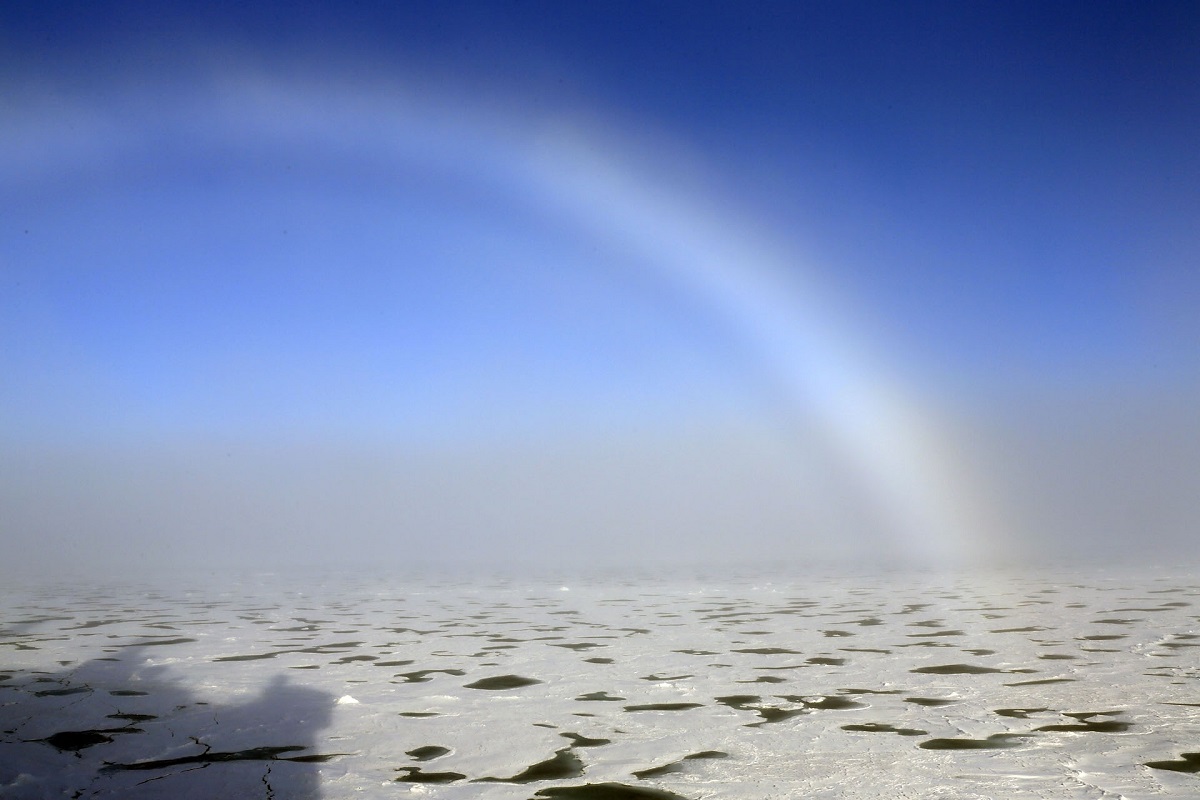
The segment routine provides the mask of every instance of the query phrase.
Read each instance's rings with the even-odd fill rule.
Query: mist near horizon
[[[653,46],[659,24],[701,49],[719,41],[731,22],[715,10],[688,25],[649,14],[628,31],[589,27],[592,12],[560,10],[557,34],[526,12],[502,21],[467,3],[458,18],[387,19],[412,45],[393,49],[331,11],[286,22],[275,42],[251,13],[236,36],[202,26],[173,50],[135,26],[87,31],[28,10],[0,12],[5,41],[0,158],[0,501],[4,573],[20,577],[316,567],[492,570],[668,570],[730,565],[912,569],[1192,562],[1200,499],[1196,246],[1195,65],[1169,8],[1144,23],[1148,44],[1123,33],[1124,15],[1104,8],[1089,27],[1038,18],[1071,43],[1060,49],[978,12],[956,11],[928,29],[893,9],[863,20],[808,8],[780,30],[855,28],[838,52],[811,41],[790,54],[760,8],[713,64]],[[1045,69],[1006,73],[1018,54]],[[155,24],[189,31],[185,11]],[[27,31],[60,31],[39,46]]]

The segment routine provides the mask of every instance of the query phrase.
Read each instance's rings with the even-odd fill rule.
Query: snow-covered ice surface
[[[1200,580],[1192,573],[1098,573],[800,578],[793,580],[618,580],[559,583],[256,576],[214,588],[44,585],[0,588],[0,797],[526,798],[1083,798],[1200,797],[1200,746]]]

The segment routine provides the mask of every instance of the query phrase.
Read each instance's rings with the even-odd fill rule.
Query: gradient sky
[[[394,3],[5,3],[0,12],[0,521],[8,572],[327,564],[459,564],[546,567],[724,563],[996,563],[1029,559],[1174,560],[1194,554],[1200,499],[1200,11],[1194,3]]]

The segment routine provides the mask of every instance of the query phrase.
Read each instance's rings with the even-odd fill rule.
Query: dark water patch
[[[852,620],[849,624],[855,624],[861,626],[876,626],[884,624],[883,620],[878,617],[872,616],[856,620]]]
[[[438,758],[451,752],[450,748],[434,745],[425,745],[406,752],[406,754],[416,761],[427,761]]]
[[[540,781],[576,778],[582,776],[584,772],[584,764],[572,751],[571,746],[557,751],[552,758],[532,765],[511,778],[499,778],[489,777],[478,779],[472,782],[503,783],[530,783]]]
[[[840,651],[847,652],[869,653],[884,654],[890,654],[892,651],[888,649],[872,648],[848,648],[839,648]]]
[[[505,690],[519,688],[542,683],[542,681],[522,676],[509,674],[481,679],[465,685],[465,688],[484,690]]]
[[[103,620],[92,620],[78,625],[62,628],[63,631],[72,630],[83,630],[126,621],[122,619],[105,619]]]
[[[68,616],[40,616],[14,620],[9,624],[17,626],[26,626],[39,624],[52,621],[74,621],[76,617]]]
[[[1116,733],[1125,732],[1131,727],[1131,723],[1115,720],[1101,720],[1097,721],[1088,721],[1071,724],[1061,724],[1041,726],[1035,729],[1036,731],[1059,732],[1087,732]]]
[[[1038,656],[1039,659],[1046,660],[1074,660],[1078,659],[1078,655],[1070,654],[1051,653],[1049,654],[1043,654]]]
[[[965,635],[964,631],[958,630],[948,630],[944,631],[925,632],[905,635],[909,638],[924,638],[947,637],[955,637]]]
[[[779,697],[790,702],[800,702],[808,709],[817,710],[844,710],[864,708],[867,704],[856,701],[846,697],[832,696],[800,696],[791,695]]]
[[[806,659],[806,663],[814,665],[835,666],[843,666],[846,662],[846,658],[826,657],[814,657]]]
[[[439,716],[441,715],[436,712],[399,712],[399,716],[410,718],[427,718]]]
[[[396,782],[443,784],[451,783],[467,779],[465,774],[454,772],[424,772],[418,767],[408,766],[399,768],[395,771],[407,773],[403,776],[395,779]]]
[[[63,688],[36,691],[32,694],[37,697],[51,697],[68,696],[91,693],[93,688],[85,686],[79,686],[75,687]]]
[[[903,700],[905,702],[924,707],[939,707],[949,705],[958,702],[957,700],[940,698],[912,697],[908,697]]]
[[[363,641],[346,641],[321,645],[313,647],[297,649],[295,652],[313,654],[331,654],[338,650],[351,649],[362,645]],[[352,633],[356,631],[338,631],[338,633]]]
[[[356,655],[344,656],[338,659],[334,662],[339,664],[343,663],[362,662],[370,662],[378,660],[378,656],[367,655]]]
[[[124,713],[107,714],[107,718],[114,719],[121,719],[130,722],[142,722],[157,719],[157,716],[152,714]]]
[[[688,679],[695,676],[691,674],[683,674],[671,676],[665,676],[656,674],[652,674],[647,676],[641,676],[642,680],[654,682],[665,682]]]
[[[914,728],[898,728],[889,724],[879,723],[862,723],[862,724],[841,725],[842,730],[854,732],[889,733],[894,733],[903,736],[919,736],[928,735],[928,731]]]
[[[578,643],[556,643],[548,645],[551,646],[581,651],[599,647],[606,647],[606,644],[591,642],[582,642]]]
[[[1022,746],[1029,734],[1017,734],[1004,733],[1000,734],[994,734],[984,739],[958,738],[936,738],[921,742],[918,746],[923,749],[932,750],[967,750],[1008,749]]]
[[[148,692],[138,690],[122,689],[117,689],[115,690],[109,690],[108,695],[118,697],[134,697],[147,696]]]
[[[411,659],[401,659],[403,660],[379,661],[375,661],[373,666],[384,667],[407,666],[415,662]]]
[[[902,690],[897,689],[889,690],[883,690],[863,688],[845,688],[838,690],[844,694],[859,695],[863,694],[886,695],[891,695],[900,694]]]
[[[584,659],[585,663],[604,664],[610,664],[614,663],[614,659],[605,657],[595,657],[591,658]]]
[[[1200,752],[1193,752],[1189,753],[1182,753],[1179,760],[1145,762],[1144,766],[1160,770],[1166,770],[1185,773],[1200,773]]]
[[[1180,649],[1185,648],[1200,647],[1200,642],[1193,642],[1174,641],[1163,643],[1159,646],[1170,649]]]
[[[239,751],[217,752],[208,751],[198,755],[156,760],[135,762],[126,764],[116,763],[106,763],[101,772],[126,771],[141,771],[193,764],[202,765],[242,761],[289,761],[305,763],[322,762],[347,754],[317,754],[295,757],[284,757],[284,754],[305,750],[306,746],[268,746],[251,748]]]
[[[625,706],[624,711],[629,712],[652,711],[675,711],[688,710],[694,708],[702,707],[702,703],[682,702],[668,702],[664,703],[654,703]]]
[[[684,760],[717,759],[722,759],[730,756],[727,752],[716,750],[706,750],[684,756]]]
[[[745,727],[760,727],[767,724],[781,722],[808,713],[807,709],[786,709],[773,706],[761,706],[753,709],[762,720],[755,723],[750,723]]]
[[[834,629],[832,630],[826,630],[821,633],[827,638],[837,638],[850,637],[856,635],[852,632]]]
[[[1039,679],[1009,683],[1003,685],[1013,687],[1022,686],[1046,685],[1065,682],[1073,682],[1077,679],[1071,678],[1048,678],[1044,679]]]
[[[274,760],[286,761],[294,763],[325,763],[342,756],[353,755],[349,753],[333,753],[331,754],[312,754],[292,757],[280,758]]]
[[[1024,633],[1045,631],[1047,628],[1040,626],[1025,626],[1023,627],[1015,627],[995,629],[988,631],[991,633],[997,634],[1010,633]]]
[[[1136,613],[1159,612],[1171,610],[1177,606],[1169,603],[1159,607],[1124,607],[1111,610],[1114,613],[1125,613],[1132,612]]]
[[[731,695],[729,696],[715,697],[714,700],[718,703],[728,706],[737,710],[752,710],[751,705],[761,702],[762,698],[758,695]]]
[[[747,648],[733,649],[732,652],[741,653],[765,655],[787,654],[794,655],[798,655],[802,653],[787,648],[773,647],[758,647],[756,648]]]
[[[1080,637],[1077,637],[1078,640],[1085,641],[1112,641],[1127,638],[1128,634],[1094,634]]]
[[[432,680],[431,675],[440,673],[460,677],[466,674],[463,670],[455,669],[428,669],[398,674],[395,677],[403,678],[406,683],[414,683],[427,682]]]
[[[718,655],[719,653],[715,651],[692,649],[684,649],[680,650],[675,650],[671,652],[686,654],[688,655],[705,656]]]
[[[537,727],[541,727],[551,729],[557,729],[558,726],[551,723],[541,722],[539,723],[532,723],[533,726]]]
[[[1126,625],[1133,624],[1144,621],[1143,619],[1135,618],[1103,618],[1101,619],[1093,620],[1093,624],[1103,624]]]
[[[899,615],[903,615],[917,612],[929,607],[931,603],[914,603],[912,604],[906,604],[901,611],[897,612]]]
[[[1038,707],[1036,708],[1009,708],[995,709],[994,713],[1006,717],[1022,719],[1028,719],[1031,714],[1043,713],[1049,710],[1047,707]]]
[[[1057,732],[1085,732],[1116,733],[1125,732],[1131,727],[1131,723],[1113,719],[1093,719],[1097,717],[1108,717],[1119,716],[1125,712],[1119,711],[1103,711],[1101,712],[1064,712],[1063,715],[1078,721],[1073,723],[1045,725],[1035,729],[1036,731]]]
[[[168,646],[196,642],[196,638],[184,637],[171,637],[169,638],[158,638],[148,639],[132,643],[115,645],[117,647],[127,647],[138,648],[154,646]]]
[[[757,695],[732,695],[713,698],[717,702],[740,711],[753,711],[762,719],[758,722],[752,723],[747,727],[759,727],[766,724],[778,722],[809,713],[814,710],[833,710],[865,707],[865,704],[841,697],[784,695],[777,697],[790,703],[800,704],[802,708],[783,708],[761,704],[762,698]]]
[[[301,665],[291,666],[288,668],[293,669],[302,670],[319,669],[322,667],[317,664],[311,664],[309,665]]]
[[[275,651],[266,653],[254,654],[249,654],[218,657],[211,659],[214,662],[238,662],[259,660],[274,659],[277,655],[288,651]]]
[[[761,676],[752,680],[736,681],[739,683],[781,683],[785,682],[785,679],[777,676]]]
[[[648,778],[657,777],[668,774],[679,773],[684,771],[684,766],[682,761],[677,761],[655,767],[634,771],[631,774],[638,779],[643,780]]]
[[[633,786],[617,783],[598,783],[575,786],[546,788],[535,792],[535,798],[564,798],[568,800],[688,800],[685,797],[665,790]]]
[[[603,702],[620,701],[627,699],[623,697],[611,696],[606,691],[597,691],[580,695],[574,699],[578,701],[599,701]]]
[[[964,648],[962,651],[978,657],[992,655],[996,653],[996,651],[991,649],[983,648],[971,649],[973,648]]]
[[[135,732],[136,729],[119,729],[108,729],[58,732],[48,737],[32,741],[45,743],[61,751],[68,752],[75,752],[99,744],[112,742],[113,738],[109,734],[125,732]]]
[[[987,674],[1002,673],[1006,670],[976,665],[959,663],[955,664],[940,665],[914,668],[908,671],[919,674],[951,675],[970,674]]]
[[[564,732],[559,735],[572,741],[572,747],[595,747],[610,744],[612,740],[605,738],[590,738],[577,733],[568,732]]]

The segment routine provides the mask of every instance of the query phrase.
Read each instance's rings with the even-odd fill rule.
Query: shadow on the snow
[[[153,647],[139,645],[59,671],[4,671],[0,690],[0,791],[52,795],[143,797],[321,797],[318,766],[339,754],[315,752],[318,733],[329,724],[336,699],[329,693],[296,684],[279,674],[249,692],[243,702],[217,703],[204,700],[185,685],[180,671],[148,662],[151,651],[157,656],[173,642],[159,639]]]

